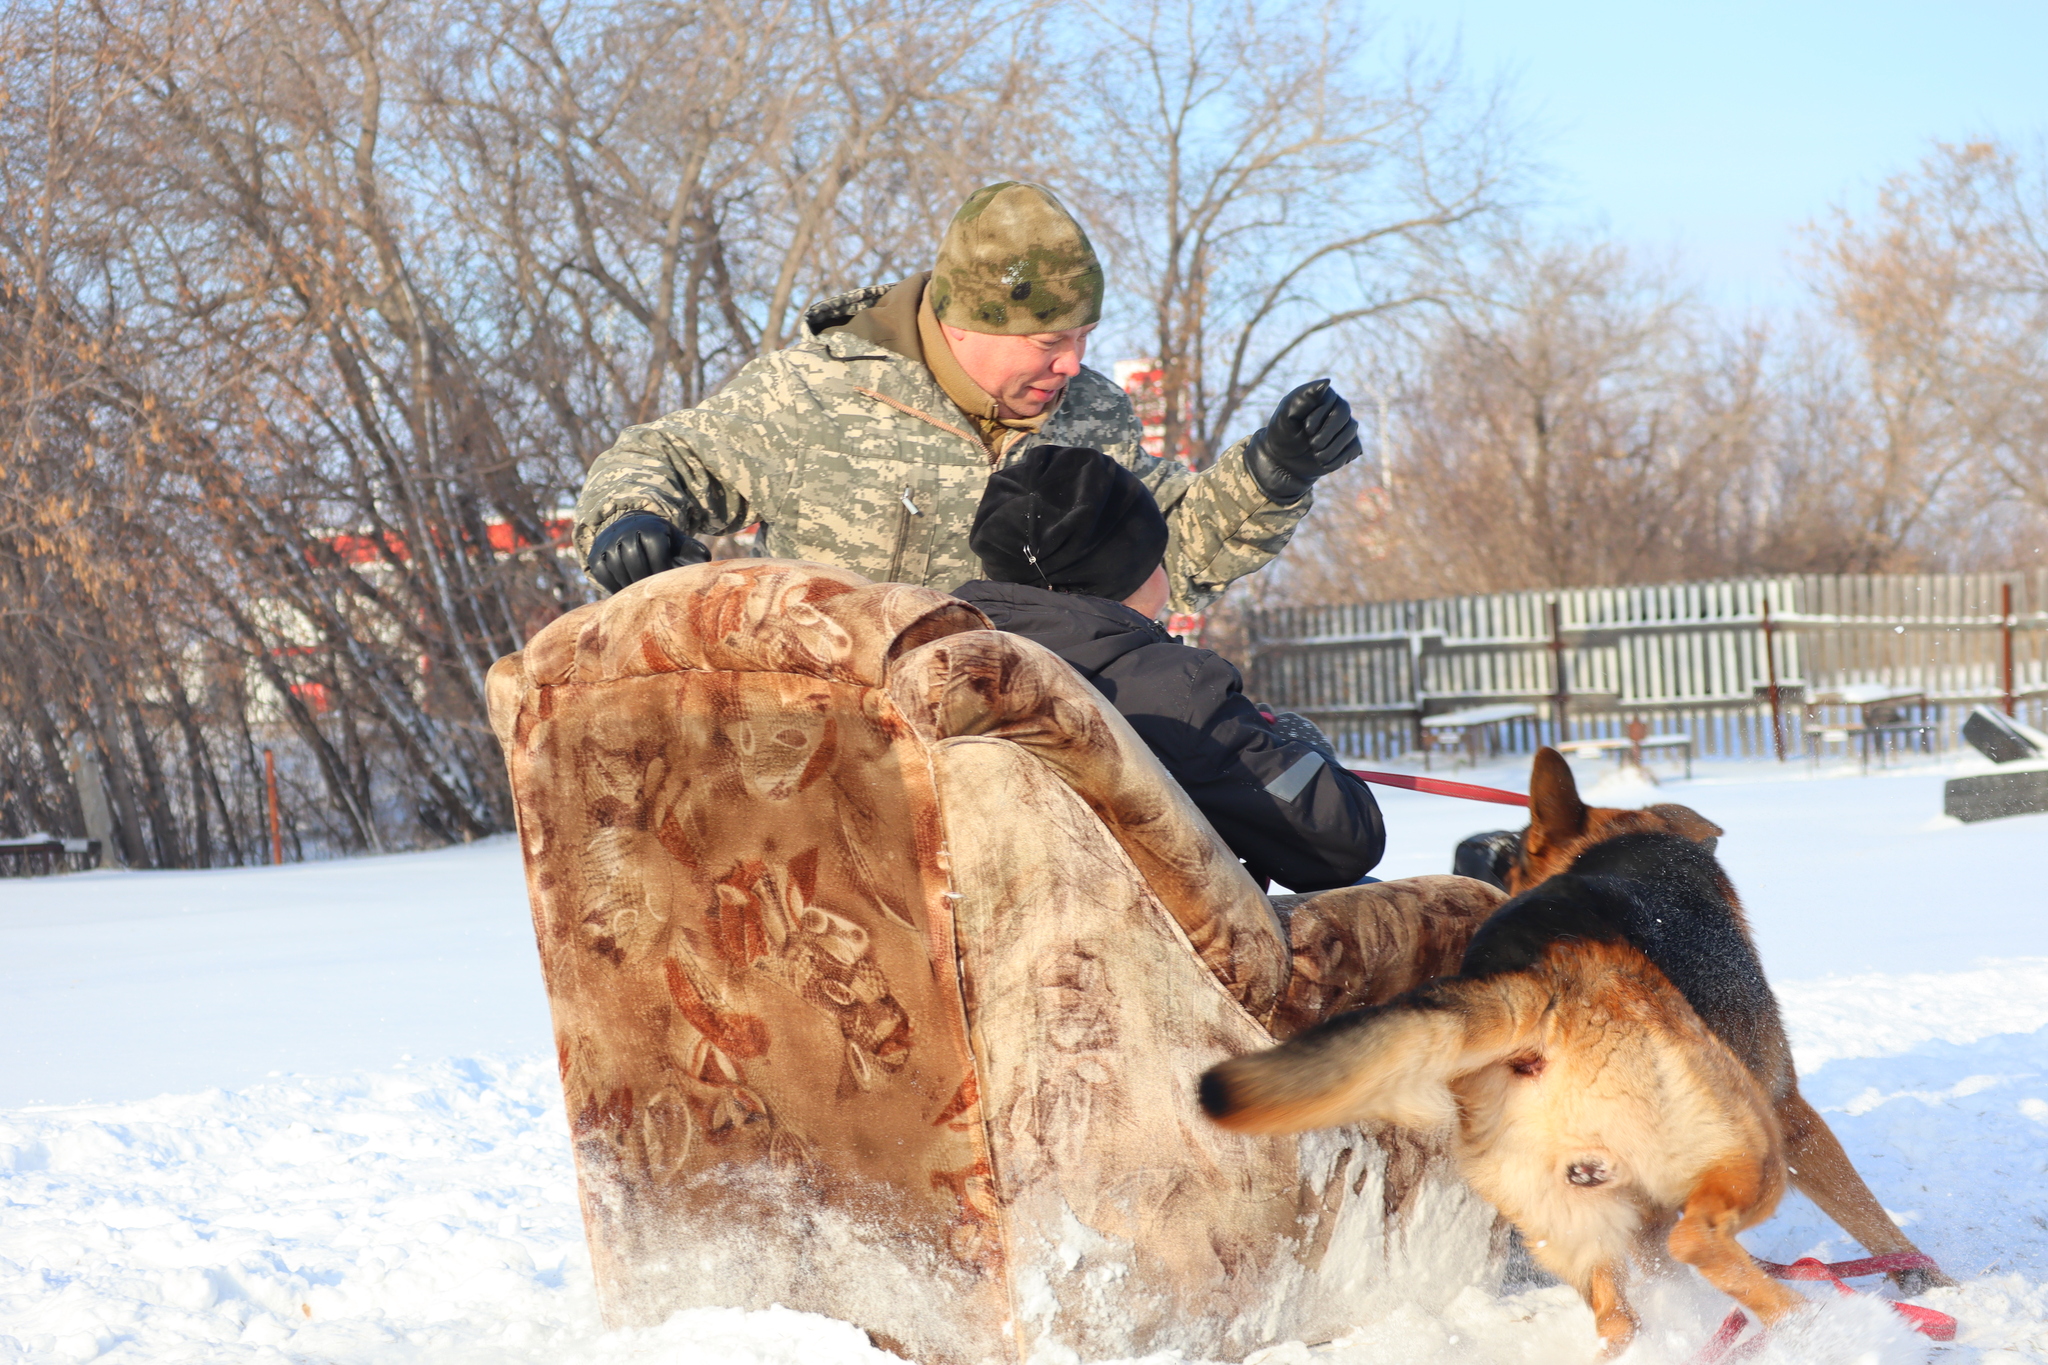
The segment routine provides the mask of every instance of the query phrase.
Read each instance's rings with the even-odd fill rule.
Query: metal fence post
[[[1762,602],[1762,627],[1766,655],[1769,703],[1771,714],[1775,757],[1782,764],[1786,759],[1780,688],[1778,682],[1774,643],[1775,627],[1771,618],[1769,601],[1767,597]]]
[[[1549,604],[1551,635],[1550,647],[1553,654],[1556,691],[1553,698],[1555,735],[1560,743],[1570,739],[1568,715],[1569,693],[1561,625],[1561,606],[1558,599],[1553,598]]]
[[[264,752],[265,770],[268,804],[268,816],[274,866],[283,863],[278,792],[273,749],[266,748]]]
[[[2013,592],[2011,582],[2001,584],[2002,681],[2003,709],[2008,716],[2016,716],[2015,699]]]

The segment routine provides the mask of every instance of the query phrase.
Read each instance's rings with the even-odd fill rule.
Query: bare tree
[[[1507,234],[1467,272],[1447,271],[1439,306],[1408,317],[1398,338],[1378,337],[1393,408],[1393,490],[1363,466],[1334,481],[1281,569],[1255,591],[1269,601],[1323,600],[1692,578],[1779,570],[1841,572],[2003,567],[2039,552],[2048,535],[2048,170],[1994,144],[1937,147],[1917,170],[1886,183],[1867,218],[1840,210],[1811,234],[1810,276],[1820,308],[1776,326],[1731,327],[1696,305],[1668,278],[1635,269],[1615,248],[1595,243],[1533,245]]]
[[[1115,287],[1143,301],[1146,340],[1162,371],[1166,447],[1204,465],[1219,454],[1254,398],[1328,360],[1357,324],[1399,312],[1437,293],[1435,263],[1496,208],[1515,168],[1492,99],[1470,89],[1454,66],[1405,53],[1380,70],[1372,35],[1335,4],[1308,11],[1252,1],[1150,0],[1134,8],[1092,7],[1088,21],[1111,38],[1090,59],[1092,99],[1082,107],[1085,144],[1096,150],[1091,197],[1116,253]]]
[[[899,278],[926,263],[946,215],[970,185],[1026,142],[1020,131],[1041,88],[1020,78],[1017,63],[1041,22],[1032,8],[900,0],[805,0],[556,12],[528,1],[485,2],[461,13],[458,61],[430,52],[414,65],[422,109],[432,117],[432,144],[458,171],[448,205],[465,234],[504,265],[497,285],[522,313],[573,319],[573,330],[537,339],[557,364],[592,366],[609,416],[628,423],[700,401],[746,360],[789,343],[800,303],[823,292]],[[587,457],[608,442],[613,422],[577,431]]]
[[[1938,145],[1917,169],[1885,183],[1868,222],[1840,209],[1811,233],[1813,286],[1841,334],[1847,357],[1829,367],[1838,405],[1854,414],[1838,441],[1850,457],[1840,464],[1862,540],[1852,559],[1857,568],[1889,568],[1932,559],[1952,561],[1957,532],[1982,521],[2001,494],[2048,513],[2048,158],[2029,168],[2012,151],[1993,143]]]
[[[1016,67],[1034,21],[1028,11],[901,0],[761,0],[737,5],[620,2],[565,10],[514,0],[395,7],[368,0],[248,0],[217,6],[14,0],[0,24],[0,327],[6,329],[0,432],[19,457],[0,478],[0,631],[0,749],[35,758],[33,778],[0,798],[0,818],[79,812],[68,752],[83,740],[98,754],[128,860],[171,864],[254,855],[256,755],[273,746],[283,761],[289,820],[316,846],[345,849],[478,835],[508,825],[501,761],[486,722],[482,680],[491,663],[590,590],[564,552],[561,514],[588,460],[623,423],[702,397],[736,367],[791,331],[797,304],[819,290],[884,279],[929,251],[945,210],[1012,134],[1008,113],[1038,96]]]
[[[1291,595],[1356,598],[1636,581],[1720,572],[1739,560],[1754,537],[1760,508],[1751,476],[1767,394],[1760,337],[1716,338],[1698,307],[1663,275],[1637,269],[1613,246],[1572,242],[1534,245],[1511,239],[1413,329],[1413,345],[1392,377],[1396,482],[1389,491],[1370,462],[1362,462],[1329,489],[1284,575]]]

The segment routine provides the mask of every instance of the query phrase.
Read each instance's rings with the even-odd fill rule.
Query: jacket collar
[[[975,438],[991,461],[1008,450],[1018,437],[1039,432],[1063,406],[1066,393],[1043,413],[1029,419],[1011,420],[994,417],[995,401],[969,378],[953,356],[926,298],[930,272],[923,272],[890,286],[871,286],[838,295],[808,307],[803,322],[819,346],[836,359],[877,359],[912,362],[890,366],[889,375],[901,384],[884,382],[880,389],[890,398],[943,423],[956,415],[982,433]],[[944,407],[932,407],[929,391],[936,390],[946,399]]]
[[[930,274],[924,271],[891,286],[865,288],[814,305],[805,314],[806,325],[831,348],[836,339],[857,340],[868,344],[858,353],[883,352],[924,365],[927,360],[917,316]]]
[[[952,594],[982,609],[997,629],[1026,636],[1054,651],[1085,673],[1095,673],[1126,653],[1155,644],[1172,643],[1174,639],[1163,625],[1116,601],[1012,583],[977,580],[962,585]]]

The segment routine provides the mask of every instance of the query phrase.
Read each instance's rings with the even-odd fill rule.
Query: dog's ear
[[[1648,806],[1646,811],[1660,818],[1672,834],[1700,845],[1711,853],[1716,851],[1718,839],[1725,831],[1690,808],[1671,803]]]
[[[1533,761],[1529,798],[1531,824],[1524,838],[1524,854],[1533,861],[1584,836],[1588,824],[1588,809],[1577,792],[1575,779],[1567,762],[1556,750],[1545,747],[1538,750]]]

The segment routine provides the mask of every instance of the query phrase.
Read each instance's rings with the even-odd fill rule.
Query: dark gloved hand
[[[1331,381],[1325,377],[1297,387],[1279,402],[1267,425],[1251,438],[1245,454],[1246,465],[1260,487],[1274,502],[1289,503],[1298,500],[1315,480],[1346,466],[1362,452],[1357,424],[1346,401],[1331,388]]]
[[[1312,721],[1296,712],[1277,708],[1263,702],[1254,702],[1255,706],[1270,717],[1275,730],[1287,741],[1307,744],[1333,766],[1339,766],[1338,757],[1331,741]]]
[[[671,568],[705,562],[711,557],[705,545],[686,536],[664,518],[652,513],[633,511],[610,523],[595,537],[586,567],[588,574],[608,590],[615,593],[640,580]]]
[[[1521,831],[1500,830],[1476,834],[1460,842],[1455,849],[1452,874],[1480,880],[1506,891],[1508,877],[1520,853]]]

